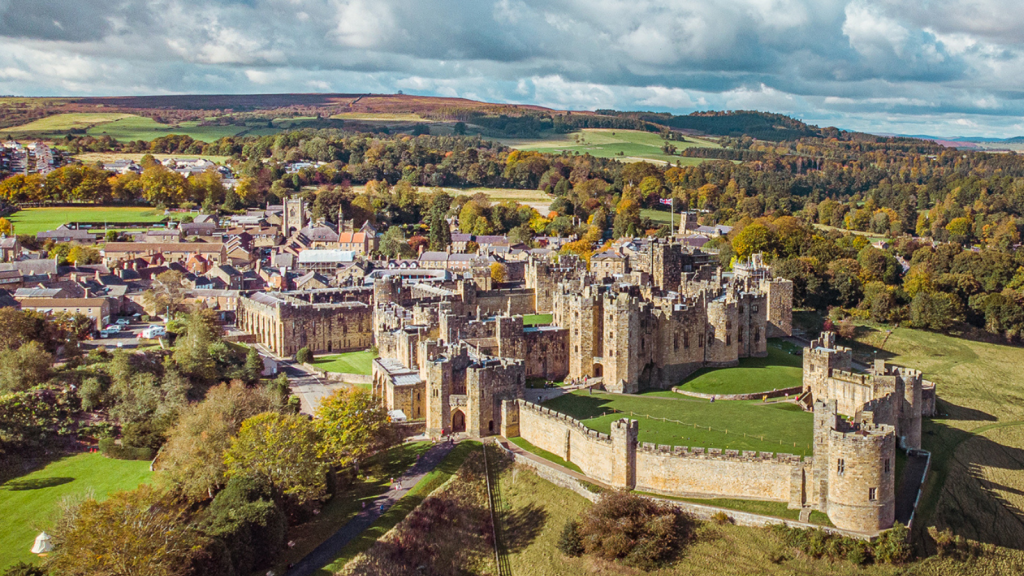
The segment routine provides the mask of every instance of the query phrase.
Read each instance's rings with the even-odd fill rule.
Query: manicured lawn
[[[372,368],[372,362],[376,355],[369,350],[324,356],[314,358],[313,365],[322,370],[328,372],[370,375]]]
[[[521,437],[516,437],[507,439],[512,443],[526,451],[541,457],[561,466],[582,474],[582,470],[575,464],[566,461],[560,457],[554,454],[535,446]]]
[[[639,441],[666,445],[759,451],[811,455],[813,419],[812,414],[791,403],[763,403],[759,401],[719,401],[713,403],[676,394],[677,398],[668,398],[652,395],[624,395],[577,391],[546,402],[544,406],[570,415],[580,420],[589,427],[608,434],[612,423],[624,417],[639,420]]]
[[[694,165],[701,163],[703,159],[668,155],[663,152],[662,147],[665,142],[659,134],[643,131],[612,129],[585,129],[581,131],[563,135],[553,134],[540,140],[518,140],[502,139],[503,143],[518,149],[558,154],[564,151],[586,153],[599,158],[615,158],[625,161],[651,160],[673,164]],[[687,136],[685,142],[671,141],[679,151],[691,147],[708,147],[717,148],[721,146],[711,141]]]
[[[783,349],[784,341],[770,340],[767,346],[768,356],[764,358],[746,358],[739,360],[739,367],[699,370],[679,385],[680,389],[709,394],[746,394],[800,386],[802,381],[802,358]]]
[[[41,531],[51,529],[54,514],[62,497],[88,495],[101,499],[112,493],[132,489],[152,478],[148,461],[130,461],[109,459],[99,454],[80,454],[63,458],[27,475],[11,479],[0,485],[0,570],[18,561],[33,562],[37,557],[30,552],[35,536]]]
[[[299,561],[350,520],[361,510],[363,501],[369,502],[390,489],[390,478],[398,475],[414,464],[417,457],[426,452],[433,444],[429,442],[405,443],[371,459],[363,467],[363,473],[352,485],[325,503],[320,512],[314,519],[300,525],[291,527],[288,531],[288,540],[295,542],[295,546],[282,552],[275,567],[275,573],[284,574],[287,564]]]
[[[349,543],[335,560],[317,573],[323,575],[336,573],[348,562],[360,553],[367,550],[379,539],[395,526],[426,499],[432,492],[443,485],[455,474],[472,451],[481,449],[481,443],[476,441],[462,441],[438,465],[435,469],[428,473],[407,493],[356,539]]]
[[[31,208],[20,210],[8,218],[15,226],[15,233],[20,234],[29,234],[34,235],[39,232],[54,229],[62,224],[70,222],[107,222],[114,224],[121,222],[159,222],[167,218],[162,212],[150,207],[61,207]]]
[[[550,325],[553,319],[553,314],[530,314],[524,315],[523,320],[524,326],[529,326]]]
[[[84,163],[109,162],[122,159],[131,160],[138,162],[147,154],[141,153],[119,152],[101,153],[103,152],[84,152],[74,157]],[[156,160],[163,160],[172,158],[183,160],[203,158],[219,164],[227,162],[230,158],[229,156],[205,155],[165,154],[151,154]]]

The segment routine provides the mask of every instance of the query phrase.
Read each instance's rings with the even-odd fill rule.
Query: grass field
[[[196,140],[207,142],[211,142],[223,137],[233,136],[247,129],[242,126],[198,126],[198,122],[185,122],[173,126],[159,123],[149,117],[131,116],[111,122],[97,125],[87,130],[87,134],[94,137],[108,135],[119,141],[133,141],[137,140],[150,141],[169,134],[178,134],[187,135]]]
[[[508,507],[505,518],[515,519],[527,516],[533,521],[528,529],[510,535],[509,558],[512,573],[518,576],[610,576],[652,574],[658,576],[747,576],[752,574],[774,576],[814,575],[857,576],[891,576],[902,575],[967,576],[1008,575],[1020,572],[1022,559],[1017,551],[1002,549],[983,557],[966,561],[932,558],[905,566],[871,565],[863,567],[842,561],[817,560],[794,552],[771,530],[705,523],[698,528],[696,536],[673,562],[663,568],[646,572],[586,556],[574,558],[566,557],[555,547],[566,522],[578,518],[591,504],[576,493],[556,486],[540,478],[530,470],[509,468],[501,476],[501,489]],[[745,501],[739,501],[741,506],[751,506]]]
[[[746,358],[740,359],[738,368],[700,369],[678,386],[684,390],[709,394],[742,394],[768,391],[798,386],[802,384],[802,357],[790,353],[793,347],[782,349],[786,342],[770,339],[767,346],[768,356],[764,358]]]
[[[499,139],[505,144],[516,149],[558,154],[564,151],[586,153],[599,158],[614,158],[628,161],[649,160],[661,163],[692,165],[700,164],[704,159],[690,158],[665,154],[662,149],[664,141],[659,134],[642,131],[610,129],[586,129],[568,134],[551,135],[540,140],[512,139]],[[693,147],[708,147],[717,148],[721,146],[711,141],[687,136],[687,142],[670,142],[680,150]]]
[[[318,572],[318,576],[327,576],[338,571],[348,562],[362,552],[367,550],[376,542],[403,519],[433,492],[444,484],[457,472],[471,452],[480,450],[481,444],[476,441],[462,441],[441,462],[436,468],[424,476],[411,490],[389,509],[369,528],[346,546],[335,560]]]
[[[20,234],[29,234],[34,235],[38,232],[54,229],[60,225],[69,222],[107,222],[114,224],[121,222],[159,222],[167,218],[162,212],[149,207],[129,207],[70,207],[30,208],[18,211],[8,218],[15,226],[15,233]]]
[[[73,129],[86,129],[101,124],[113,122],[133,115],[123,113],[66,113],[47,117],[19,126],[4,129],[0,129],[0,133],[10,133],[15,138],[24,133],[60,133],[67,132]]]
[[[361,351],[317,357],[313,360],[313,365],[322,370],[328,372],[370,375],[371,371],[372,362],[376,355],[369,350]]]
[[[110,153],[88,152],[73,156],[77,159],[86,164],[90,164],[98,162],[109,162],[122,159],[127,160],[132,160],[138,162],[148,154],[140,153],[124,153],[116,152]],[[158,160],[172,159],[170,158],[185,160],[202,158],[220,164],[227,162],[231,158],[228,156],[206,155],[153,154],[151,155]]]
[[[507,440],[524,450],[530,453],[550,461],[558,465],[579,473],[583,473],[581,469],[577,465],[567,461],[556,455],[540,448],[520,437],[514,437]]]
[[[799,520],[800,509],[788,509],[788,503],[762,500],[748,500],[724,498],[689,498],[663,495],[636,491],[636,493],[661,498],[724,508],[753,514],[764,515],[793,520]],[[809,522],[827,526],[833,526],[826,513],[812,511]]]
[[[56,461],[35,472],[9,480],[0,486],[0,570],[18,561],[33,562],[37,557],[29,552],[35,537],[42,530],[49,529],[59,502],[65,497],[89,495],[102,499],[114,492],[132,489],[151,478],[148,461],[130,461],[109,459],[99,454],[81,454]]]
[[[554,200],[554,196],[549,195],[542,191],[504,188],[466,188],[466,189],[446,187],[444,191],[453,196],[460,196],[482,194],[486,196],[490,202],[497,203],[511,201],[529,206],[546,216],[549,211],[549,207]],[[365,186],[353,186],[354,191],[361,193],[365,190]],[[426,187],[421,191],[429,191]]]
[[[611,422],[627,417],[639,420],[639,441],[666,445],[760,451],[811,455],[813,416],[791,403],[763,403],[759,401],[721,401],[713,403],[672,393],[677,398],[670,398],[652,394],[624,395],[577,391],[546,402],[545,406],[576,418],[592,429],[609,434]]]
[[[535,326],[552,324],[551,323],[553,319],[553,314],[530,314],[524,315],[523,320],[524,326]]]

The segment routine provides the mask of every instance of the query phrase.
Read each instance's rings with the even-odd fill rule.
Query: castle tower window
[[[758,311],[758,306],[757,304],[753,304],[751,308],[751,309],[753,313],[757,313]]]
[[[843,476],[845,472],[845,463],[844,459],[838,459],[837,462],[837,473],[839,476]]]
[[[891,460],[887,459],[884,462],[884,472],[889,474],[890,470],[890,461]]]
[[[869,500],[871,501],[875,501],[876,499],[876,488],[869,488]]]

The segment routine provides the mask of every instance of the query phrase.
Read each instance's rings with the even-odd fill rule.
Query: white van
[[[160,337],[166,335],[166,331],[164,326],[153,325],[146,328],[141,331],[141,337],[149,339]]]

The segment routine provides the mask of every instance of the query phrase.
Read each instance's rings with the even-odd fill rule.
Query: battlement
[[[795,464],[811,461],[811,457],[801,458],[801,456],[785,453],[765,452],[712,448],[662,445],[644,442],[637,448],[641,452],[654,455],[705,460],[719,460],[743,462],[773,462]]]
[[[859,385],[866,386],[872,386],[873,375],[859,374],[838,369],[834,369],[831,374],[831,378],[835,380]]]
[[[520,398],[517,402],[520,410],[526,410],[543,417],[558,421],[563,424],[576,429],[588,437],[592,439],[604,442],[611,443],[611,436],[589,428],[581,422],[563,413],[558,412],[527,401]],[[622,425],[621,421],[612,422],[613,427]]]

